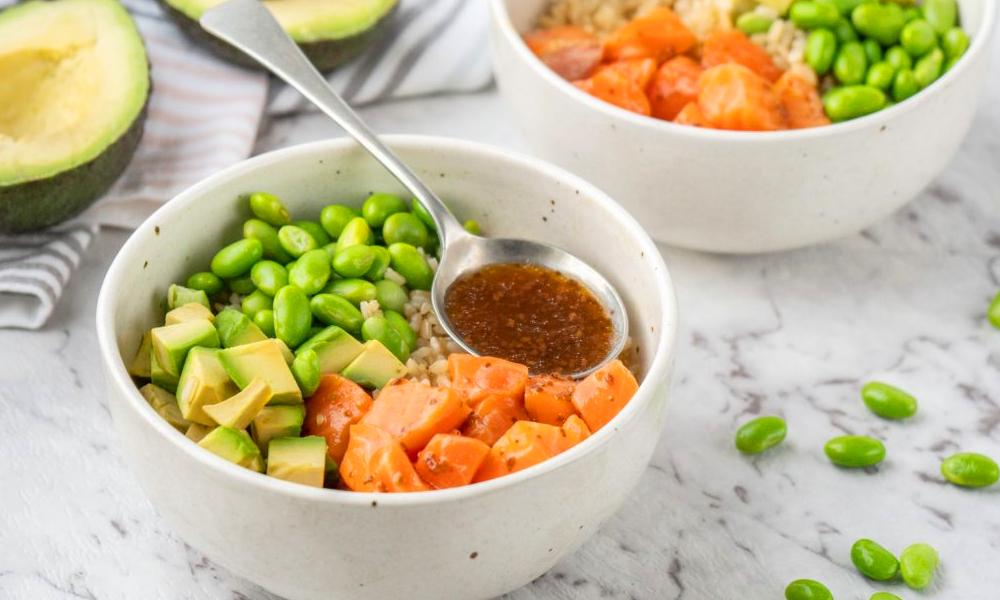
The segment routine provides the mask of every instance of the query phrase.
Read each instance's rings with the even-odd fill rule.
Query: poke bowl
[[[660,435],[672,370],[677,318],[673,285],[656,247],[634,219],[606,195],[575,176],[537,160],[462,142],[415,136],[387,136],[386,141],[462,219],[475,220],[485,234],[542,240],[570,251],[603,274],[619,290],[628,311],[633,352],[627,361],[639,384],[611,419],[588,428],[575,414],[554,430],[564,436],[573,420],[586,432],[577,442],[522,468],[512,469],[513,458],[494,465],[503,472],[451,487],[407,470],[418,491],[406,490],[398,475],[381,485],[378,472],[362,480],[346,469],[359,431],[374,409],[349,428],[352,437],[340,466],[340,485],[329,485],[337,469],[321,451],[316,481],[307,469],[278,470],[274,439],[265,462],[256,448],[263,430],[256,419],[228,427],[217,409],[261,386],[281,387],[276,379],[241,381],[226,358],[222,377],[235,393],[226,401],[202,406],[220,425],[200,432],[190,389],[212,387],[197,375],[211,371],[197,354],[222,353],[282,342],[277,294],[274,299],[276,339],[232,341],[233,332],[221,323],[223,312],[238,321],[248,298],[268,287],[257,277],[258,288],[230,298],[237,308],[220,307],[239,278],[230,279],[207,307],[179,299],[179,294],[202,291],[192,274],[219,267],[219,247],[246,235],[249,195],[265,190],[277,195],[295,219],[322,220],[321,209],[332,204],[358,208],[375,194],[403,195],[401,186],[361,148],[349,140],[326,141],[288,148],[253,158],[205,180],[167,203],[133,234],[110,267],[97,304],[97,332],[121,451],[154,507],[183,540],[235,574],[289,599],[351,598],[492,598],[528,583],[585,542],[624,502],[648,463]],[[188,350],[174,397],[151,382],[140,389],[133,377],[146,332],[152,328],[152,360],[165,372],[174,350],[159,353],[168,333],[205,319],[190,314],[212,311],[218,338]],[[413,386],[444,392],[446,384],[419,370],[407,372],[419,349],[390,383],[374,384],[345,368],[339,375],[324,375],[321,386],[335,380],[375,395],[374,406],[387,406],[387,390],[411,377]],[[315,442],[330,451],[322,435],[280,439]],[[365,347],[381,347],[384,360],[393,360],[380,343],[365,336]],[[317,392],[305,401],[307,431]],[[238,440],[228,449],[220,449],[220,436]],[[430,388],[416,380],[430,376]]]
[[[721,2],[690,0],[639,2],[631,0],[491,0],[493,58],[498,85],[533,154],[586,177],[624,205],[658,242],[709,252],[748,253],[784,250],[824,242],[855,233],[894,212],[928,186],[952,158],[971,125],[987,70],[996,28],[996,3],[979,0],[958,0],[952,20],[964,41],[951,60],[934,46],[934,57],[945,60],[922,85],[893,96],[901,71],[886,65],[892,46],[873,43],[869,57],[848,17],[837,17],[856,42],[825,30],[838,52],[850,45],[862,64],[858,80],[832,51],[824,60],[810,55],[817,30],[798,30],[789,13],[781,16],[769,6],[867,5],[872,3],[780,1]],[[648,97],[635,98],[641,106],[605,101],[622,91],[604,77],[611,67],[635,62],[635,48],[620,43],[626,34],[643,41],[637,24],[651,5],[658,11],[673,11],[692,41],[668,49],[645,75],[633,75]],[[746,122],[746,113],[721,113],[730,123],[707,118],[696,108],[705,108],[706,88],[722,78],[706,79],[709,72],[738,71],[758,60],[759,53],[773,74],[759,69],[754,74],[775,83],[763,83],[777,122]],[[811,78],[812,103],[827,122],[796,125],[782,88],[786,74]],[[882,90],[864,90],[877,98],[871,110],[848,115],[838,113],[827,90],[842,84],[835,76],[859,83],[843,88],[882,86]],[[688,104],[665,105],[656,87],[674,60],[686,61],[692,71]],[[711,105],[755,97],[756,84],[708,96]],[[527,36],[561,29],[579,37],[594,36],[598,42],[532,39]],[[737,23],[747,9],[764,14],[765,24],[744,34]],[[865,64],[887,69],[889,78],[875,84]],[[609,6],[628,6],[625,18],[598,13]],[[904,57],[909,78],[921,61]],[[827,73],[817,77],[813,60],[823,60]],[[733,38],[742,36],[745,48],[732,49]],[[946,36],[930,33],[930,39],[942,45]],[[657,117],[657,101],[671,113]],[[612,22],[603,32],[601,19]]]

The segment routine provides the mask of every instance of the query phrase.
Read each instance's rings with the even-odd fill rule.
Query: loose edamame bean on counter
[[[800,579],[792,582],[785,588],[785,596],[786,600],[833,600],[833,596],[827,587],[818,581],[806,579]]]
[[[875,592],[869,600],[902,600],[901,598],[893,594],[885,592]]]
[[[996,328],[1000,329],[1000,292],[998,292],[991,302],[987,312],[987,320]]]
[[[884,460],[886,452],[882,442],[873,438],[861,436],[846,435],[834,438],[828,441],[824,448],[825,453],[834,464],[844,467],[852,468],[872,466]]]
[[[904,549],[899,558],[900,572],[905,583],[910,587],[917,590],[923,589],[930,585],[939,561],[939,557],[937,551],[926,543],[916,543]]]
[[[1000,478],[1000,466],[990,457],[976,453],[957,453],[944,460],[941,465],[941,472],[945,479],[958,486],[973,488],[980,488],[995,485]]]
[[[871,579],[879,581],[886,581],[895,577],[899,571],[899,561],[892,553],[872,540],[866,539],[860,539],[851,547],[851,560],[860,573]]]
[[[861,395],[863,400],[870,410],[879,416],[888,419],[902,419],[911,417],[916,413],[918,406],[917,400],[913,396],[898,388],[882,382],[873,381],[866,384],[862,389]]]
[[[741,426],[738,430],[735,437],[735,444],[738,450],[745,454],[756,454],[772,448],[782,442],[786,438],[787,428],[785,422],[781,418],[774,416],[763,416],[754,419]]]

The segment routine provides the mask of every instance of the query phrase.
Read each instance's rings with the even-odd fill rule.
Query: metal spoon
[[[336,122],[366,149],[418,199],[433,217],[440,241],[441,258],[431,290],[433,307],[443,328],[459,345],[472,354],[479,354],[456,334],[445,310],[445,295],[449,287],[457,278],[489,264],[506,263],[529,263],[554,269],[580,282],[591,291],[609,313],[615,337],[608,354],[600,363],[572,375],[581,376],[595,370],[621,353],[629,333],[625,307],[613,286],[590,266],[567,252],[546,244],[526,240],[484,238],[468,233],[442,202],[394,153],[390,151],[330,86],[281,27],[268,9],[257,0],[230,0],[205,12],[199,22],[205,30],[250,56],[301,93]]]

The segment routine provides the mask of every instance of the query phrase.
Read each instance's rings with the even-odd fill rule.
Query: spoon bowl
[[[480,354],[458,335],[445,310],[445,299],[449,286],[462,276],[491,264],[530,264],[551,269],[579,282],[592,293],[605,309],[611,321],[613,336],[608,353],[600,362],[568,375],[581,376],[594,371],[619,355],[624,348],[628,337],[628,321],[624,304],[613,286],[597,271],[567,252],[546,244],[520,239],[492,239],[469,234],[441,201],[370,129],[330,86],[281,27],[267,8],[257,0],[230,0],[205,12],[200,19],[201,26],[208,32],[247,54],[296,89],[343,128],[365,148],[418,199],[435,221],[441,248],[441,260],[431,290],[433,306],[444,329],[463,348],[473,354]]]

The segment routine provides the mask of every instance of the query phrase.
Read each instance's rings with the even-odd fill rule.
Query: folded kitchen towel
[[[262,114],[267,110],[281,115],[306,109],[306,105],[291,88],[279,87],[268,104],[268,77],[227,64],[196,47],[167,19],[153,0],[124,0],[146,41],[153,82],[144,136],[130,166],[107,194],[83,214],[64,225],[42,233],[0,236],[0,327],[41,328],[53,310],[81,256],[101,226],[134,228],[169,198],[212,173],[243,160],[251,154]],[[402,0],[386,32],[364,56],[330,75],[330,82],[354,105],[449,91],[480,90],[491,82],[486,36],[486,3],[480,0]],[[14,1],[0,0],[0,9]]]

